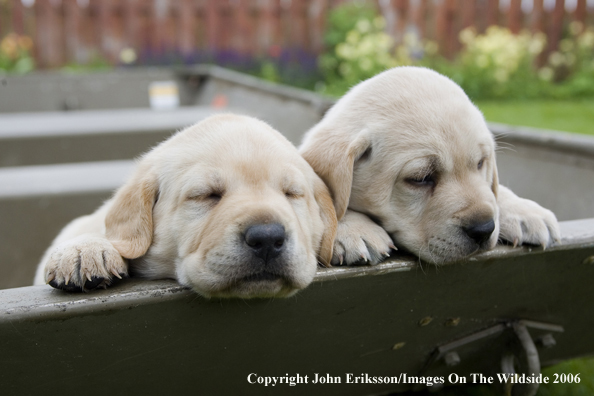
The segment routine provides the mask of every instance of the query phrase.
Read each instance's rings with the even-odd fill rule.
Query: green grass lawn
[[[488,121],[516,125],[594,135],[594,99],[586,101],[554,101],[550,100],[544,101],[477,101],[476,104],[483,113]]]

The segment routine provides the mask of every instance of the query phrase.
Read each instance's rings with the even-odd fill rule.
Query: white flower
[[[583,25],[581,22],[577,21],[574,21],[569,24],[569,32],[573,35],[575,36],[579,34],[583,31]]]
[[[564,63],[565,59],[564,55],[557,51],[553,52],[549,55],[549,62],[553,67],[557,67]]]
[[[480,68],[485,68],[487,67],[489,63],[489,57],[483,54],[480,54],[476,59],[476,65]]]
[[[137,59],[137,57],[136,53],[133,49],[128,47],[121,50],[119,56],[121,62],[125,64],[130,64],[134,63]]]
[[[472,43],[476,36],[476,32],[475,32],[474,28],[470,27],[462,30],[459,34],[459,38],[460,42],[466,45],[470,45]]]
[[[545,81],[551,81],[554,75],[553,69],[549,67],[542,67],[538,72],[538,74],[539,78]]]
[[[371,23],[366,19],[360,19],[356,24],[356,29],[363,34],[369,32],[371,28]]]

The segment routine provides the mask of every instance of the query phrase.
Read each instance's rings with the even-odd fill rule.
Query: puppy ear
[[[496,162],[494,158],[493,163],[493,167],[492,184],[491,188],[495,196],[496,198],[498,194],[498,188],[499,184],[498,179],[498,172]]]
[[[337,219],[335,210],[329,191],[325,184],[317,176],[314,183],[314,195],[320,209],[320,214],[324,225],[324,229],[318,255],[318,259],[324,266],[329,267],[332,259],[334,242],[337,230]]]
[[[105,220],[107,238],[124,258],[133,259],[144,255],[152,242],[153,228],[152,210],[158,194],[158,188],[157,177],[151,169],[141,164],[130,180],[116,192]]]
[[[310,142],[301,153],[306,160],[327,185],[331,193],[337,217],[339,221],[344,215],[348,206],[350,197],[352,184],[354,163],[370,146],[370,142],[367,135],[366,130],[361,131],[352,141],[341,141],[336,138],[336,133],[326,130],[321,130],[316,132],[319,137],[314,141]]]

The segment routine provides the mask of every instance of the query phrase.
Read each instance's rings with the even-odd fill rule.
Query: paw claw
[[[122,275],[120,275],[116,269],[112,268],[111,271],[112,274],[121,280],[122,279]]]
[[[45,266],[46,274],[46,282],[52,287],[71,292],[78,292],[107,287],[112,284],[112,280],[127,277],[127,263],[103,235],[95,234],[85,234],[65,242],[57,246]]]
[[[542,246],[544,250],[554,241],[558,241],[560,235],[558,222],[553,212],[541,206],[536,202],[526,199],[520,198],[504,186],[500,186],[498,198],[498,203],[500,211],[499,216],[500,229],[499,230],[499,237],[504,240],[512,242],[514,247],[525,244],[536,246]]]
[[[348,265],[376,265],[389,256],[390,249],[395,247],[388,233],[365,215],[348,209],[346,214],[338,223],[337,233],[334,245],[334,255],[333,262],[337,262]]]

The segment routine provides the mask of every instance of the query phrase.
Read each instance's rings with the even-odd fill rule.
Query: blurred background
[[[591,126],[579,124],[583,116],[589,125],[594,121],[594,107],[584,103],[558,103],[594,98],[594,0],[377,0],[373,1],[311,0],[0,0],[0,69],[7,73],[26,73],[38,70],[58,70],[74,72],[145,66],[174,66],[200,64],[215,64],[251,74],[269,80],[312,90],[328,95],[339,96],[351,86],[387,68],[399,65],[418,65],[431,67],[453,78],[481,107],[489,119],[592,134]],[[586,114],[569,123],[555,119],[558,114],[574,119],[580,112]],[[508,102],[519,100],[525,102],[522,108]]]
[[[112,108],[121,108],[117,98],[127,101],[134,77],[129,74],[108,80],[91,76],[152,67],[179,69],[207,64],[221,66],[272,82],[296,87],[332,98],[339,97],[355,84],[386,69],[402,65],[426,66],[445,74],[461,85],[490,121],[594,135],[594,0],[270,0],[0,0],[0,105],[0,114],[26,111],[27,98],[16,101],[6,97],[9,85],[31,87],[29,98],[43,95],[44,83],[57,74],[77,76],[75,80],[59,80],[57,93],[82,80],[119,87],[120,91],[110,103]],[[0,134],[7,132],[0,145],[0,162],[6,167],[1,180],[22,180],[26,166],[82,161],[121,160],[137,155],[136,151],[116,153],[114,158],[93,157],[97,152],[111,153],[114,145],[126,146],[115,138],[116,126],[110,126],[106,119],[121,123],[136,150],[144,149],[177,129],[196,119],[196,112],[171,114],[176,122],[165,123],[166,113],[153,117],[142,112],[120,113],[113,111],[78,120],[72,117],[55,127],[57,139],[45,135],[53,121],[36,114],[38,130],[32,132],[33,116],[17,120],[10,115],[0,119]],[[47,192],[5,191],[0,207],[7,225],[1,229],[0,245],[6,253],[1,261],[23,263],[29,252],[31,270],[52,237],[73,216],[91,211],[102,200],[107,198],[120,179],[108,182],[92,200],[78,190],[67,191],[54,202],[54,186],[48,181]],[[238,83],[235,77],[189,73],[183,84],[189,87],[203,86],[199,95],[181,88],[181,102],[220,108],[240,103],[244,109],[255,96],[251,80]],[[329,105],[295,91],[276,91],[258,96],[259,107],[268,107],[267,117],[288,119],[293,113],[296,144],[306,128],[297,122],[314,123]],[[547,373],[581,373],[581,384],[541,386],[539,395],[594,395],[594,361],[575,360],[547,369]],[[69,159],[77,142],[75,132],[90,138],[100,132],[109,137],[81,142],[80,158]],[[85,96],[67,99],[60,110],[84,110]],[[38,136],[35,155],[20,137],[18,133]],[[15,274],[10,287],[28,285],[31,273]],[[85,127],[102,124],[97,130],[64,132],[80,121]],[[241,96],[225,79],[238,86],[247,83],[251,96]],[[38,169],[29,168],[32,180],[52,180]],[[164,94],[177,91],[166,84],[149,88]],[[95,179],[81,166],[82,176],[71,181],[79,188],[81,179]],[[151,133],[140,146],[139,122]],[[173,78],[160,72],[146,77],[148,81]],[[42,158],[54,140],[57,148],[51,159]],[[114,174],[125,173],[131,163],[108,169]],[[65,197],[83,197],[85,204],[65,203]],[[142,87],[142,100],[148,101],[145,79],[136,84]],[[470,394],[489,394],[489,388],[469,389]],[[299,114],[296,102],[310,106]],[[31,80],[18,80],[21,75],[41,76]],[[590,165],[591,158],[572,162]],[[84,92],[98,92],[99,86],[92,86]],[[145,102],[129,100],[131,108]],[[15,158],[22,147],[24,161]],[[273,110],[284,103],[288,110]],[[592,183],[580,183],[591,191]],[[211,78],[212,87],[201,81]],[[445,391],[460,395],[460,389]],[[31,247],[22,243],[31,238]],[[41,226],[41,215],[48,217]],[[105,173],[106,165],[101,165],[100,172]]]

